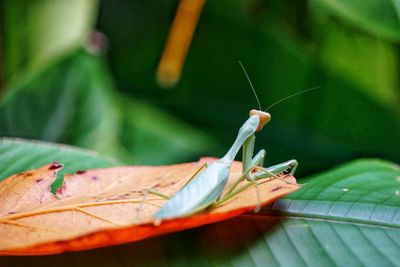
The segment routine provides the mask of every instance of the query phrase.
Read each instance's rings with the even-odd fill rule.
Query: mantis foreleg
[[[242,168],[244,172],[250,168],[254,166],[263,166],[265,155],[265,150],[262,150],[258,152],[254,158],[253,157],[255,141],[255,135],[253,134],[243,143],[242,152]],[[258,184],[254,181],[253,171],[249,171],[245,176],[248,181],[255,184],[256,186],[256,191],[258,202],[259,203],[261,202],[259,188]],[[260,208],[261,207],[257,204],[256,210],[257,212]]]

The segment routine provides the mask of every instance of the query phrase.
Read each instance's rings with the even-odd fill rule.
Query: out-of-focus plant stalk
[[[185,59],[200,15],[205,2],[205,0],[181,0],[177,9],[177,12],[167,39],[166,45],[160,60],[156,74],[156,79],[159,85],[164,88],[169,88],[174,86],[178,81],[180,77]]]

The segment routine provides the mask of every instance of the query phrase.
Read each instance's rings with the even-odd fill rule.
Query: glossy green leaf
[[[273,209],[302,217],[321,218],[342,221],[340,220],[364,223],[368,225],[384,225],[390,227],[400,227],[400,166],[386,162],[375,160],[360,160],[331,171],[327,173],[308,178],[305,185],[301,189],[278,201],[274,204]]]

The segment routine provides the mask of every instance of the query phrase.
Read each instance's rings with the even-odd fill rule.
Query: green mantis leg
[[[248,137],[246,141],[243,143],[242,150],[242,166],[243,172],[244,172],[253,166],[263,166],[265,155],[265,150],[262,150],[258,152],[254,158],[253,157],[255,140],[255,136],[253,133],[252,135]],[[251,179],[251,173],[248,173],[247,176],[248,179]]]
[[[293,174],[298,166],[297,161],[293,160],[280,164],[275,165],[267,169],[263,167],[265,156],[265,150],[263,149],[258,152],[254,158],[252,158],[254,150],[255,136],[253,133],[243,144],[243,149],[242,164],[243,174],[246,173],[246,178],[249,182],[260,179],[265,178],[271,177],[278,178],[275,173]],[[253,173],[254,170],[258,170],[260,172]],[[246,171],[252,168],[252,171]]]
[[[252,174],[253,170],[255,170],[255,166],[263,166],[265,155],[265,150],[263,149],[258,152],[254,158],[252,158],[254,150],[255,136],[253,133],[252,135],[248,137],[246,141],[243,143],[242,152],[243,150],[242,157],[242,170],[243,170],[242,174],[228,189],[226,194],[224,195],[228,195],[231,194],[233,190],[237,187],[237,185],[245,179],[246,179],[250,182],[254,180],[254,178]]]
[[[254,180],[252,175],[253,167],[256,166],[263,166],[265,155],[265,150],[263,149],[258,152],[254,158],[253,157],[254,148],[255,140],[255,135],[253,134],[246,139],[242,146],[242,176],[238,178],[234,184],[228,189],[228,194],[243,180],[246,178],[247,180],[252,181]],[[221,195],[217,200],[216,202],[220,202],[218,201],[223,198]]]
[[[206,168],[207,168],[207,163],[204,163],[189,179],[182,187],[182,188],[184,187],[197,176],[198,176],[198,174]],[[170,197],[156,190],[150,189],[147,192],[150,194],[158,196],[168,200]]]
[[[265,157],[265,150],[262,150],[258,152],[254,158],[253,157],[255,140],[255,136],[253,133],[252,135],[248,137],[246,141],[243,144],[242,154],[243,154],[242,158],[243,162],[242,168],[245,172],[249,169],[254,167],[255,166],[263,166],[264,161]],[[257,202],[261,202],[259,190],[259,187],[257,183],[254,178],[253,171],[252,169],[251,171],[247,172],[246,176],[245,176],[248,181],[256,186],[256,191],[257,197],[259,201]],[[259,208],[259,204],[256,208],[256,211],[258,211],[260,207]]]
[[[156,190],[150,189],[146,192],[148,192],[148,194],[152,194],[153,195],[158,196],[160,197],[168,200],[170,197]]]
[[[220,205],[245,190],[249,187],[254,185],[258,186],[257,181],[262,179],[271,178],[276,178],[281,179],[277,174],[293,174],[297,166],[297,160],[291,160],[286,162],[282,163],[266,168],[258,166],[253,166],[248,169],[228,188],[226,193],[213,205],[214,207]],[[253,176],[254,178],[247,183],[238,188],[237,187],[240,183],[246,179],[247,179],[247,174],[255,170],[262,171],[258,172]]]
[[[254,180],[257,180],[270,177],[279,178],[276,174],[293,175],[295,172],[297,168],[298,164],[296,160],[291,160],[286,162],[275,165],[267,168],[258,166],[253,167],[261,172],[254,173]]]

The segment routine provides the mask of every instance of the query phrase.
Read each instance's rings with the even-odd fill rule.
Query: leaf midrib
[[[243,215],[246,216],[260,216],[271,217],[279,219],[279,218],[288,219],[303,219],[315,221],[329,222],[340,223],[348,223],[358,225],[373,227],[378,227],[386,229],[400,230],[400,225],[391,224],[387,223],[383,223],[374,221],[370,221],[352,218],[341,217],[337,216],[329,216],[310,214],[292,213],[282,212],[278,212],[269,210],[265,211],[258,215]]]

